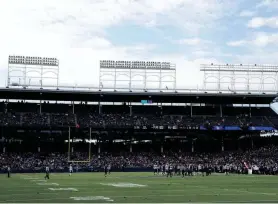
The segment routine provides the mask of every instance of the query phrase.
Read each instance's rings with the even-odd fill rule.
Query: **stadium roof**
[[[110,91],[85,91],[61,90],[39,89],[24,89],[4,88],[0,88],[0,99],[35,100],[74,101],[89,101],[122,102],[139,102],[142,100],[151,100],[155,103],[196,103],[219,104],[269,104],[278,94],[252,94],[218,93],[204,93],[193,92],[189,93],[167,92],[124,92],[120,91],[116,92]]]

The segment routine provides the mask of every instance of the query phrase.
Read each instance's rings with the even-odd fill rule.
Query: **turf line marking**
[[[26,180],[31,180],[40,179],[37,177],[27,177],[22,179]]]
[[[244,194],[243,193],[255,194],[259,195],[257,194],[264,195],[270,195],[274,196],[278,195],[277,193],[271,193],[255,192],[251,191],[243,190],[230,189],[224,188],[224,189],[220,187],[215,187],[215,191],[216,190],[220,191],[218,190],[231,191],[240,193]],[[203,189],[212,188],[209,186],[192,186],[198,188]]]
[[[59,184],[57,183],[49,183],[45,182],[47,183],[37,183],[37,185],[41,185],[50,186],[59,186]]]
[[[25,196],[23,195],[28,196],[28,195],[27,193],[23,193],[9,194],[11,193],[8,194],[0,195],[0,197],[13,196]],[[59,193],[51,192],[53,193],[48,192],[50,193],[38,193],[38,195],[59,195]]]
[[[101,196],[86,196],[84,197],[70,197],[70,199],[72,199],[76,201],[93,201],[102,200],[111,202],[115,201],[111,199],[112,198]]]
[[[139,198],[146,197],[144,198],[153,197],[184,197],[187,195],[183,194],[179,194],[175,195],[145,195],[139,196],[141,195],[135,196],[109,196],[112,198]],[[62,200],[66,200],[70,198],[64,198],[58,197],[60,198],[33,198],[29,199],[13,200],[6,200],[6,202],[18,202],[39,201],[45,201]],[[240,203],[245,202],[243,203],[258,202],[277,202],[278,200],[259,200],[249,201],[246,200],[242,201],[236,201],[236,202],[236,203]],[[221,194],[229,196],[227,195],[242,196],[246,196],[242,194],[241,195],[235,194],[234,194]],[[217,203],[228,202],[232,202],[234,203],[235,201],[227,201],[228,200],[224,201],[217,201]],[[213,196],[214,195],[219,195],[217,194],[197,194],[200,195],[209,195]],[[215,201],[212,201],[212,203],[215,203]],[[57,192],[56,195],[59,195]]]
[[[31,182],[48,182],[45,180],[31,180]]]
[[[48,188],[49,190],[54,191],[75,191],[75,192],[79,190],[75,188]]]
[[[224,189],[222,190],[228,191],[232,191],[240,193],[244,193],[255,194],[259,195],[257,194],[264,195],[270,195],[274,196],[278,195],[277,193],[270,193],[256,192],[244,190],[229,189]]]
[[[146,187],[147,185],[138,184],[130,183],[125,183],[121,182],[123,183],[100,183],[101,185],[110,186],[124,188],[129,188],[142,187]]]

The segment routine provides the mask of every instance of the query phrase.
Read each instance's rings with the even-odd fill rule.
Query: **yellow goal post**
[[[68,163],[90,163],[91,161],[91,140],[92,132],[90,127],[89,129],[89,145],[88,156],[88,160],[83,161],[75,160],[71,160],[71,127],[69,127],[68,132]]]

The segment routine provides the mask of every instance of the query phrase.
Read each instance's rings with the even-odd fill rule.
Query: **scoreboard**
[[[152,100],[141,100],[141,103],[144,104],[152,104],[153,103]]]

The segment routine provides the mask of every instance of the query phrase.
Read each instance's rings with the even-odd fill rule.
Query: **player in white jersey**
[[[158,165],[155,164],[153,167],[154,175],[157,174],[158,174],[158,169],[159,169]]]
[[[69,176],[71,176],[73,172],[73,169],[72,164],[70,164],[69,169]]]
[[[50,167],[46,166],[45,170],[46,176],[45,174],[45,179],[50,179],[49,176],[49,168]]]
[[[172,164],[170,164],[169,169],[169,175],[171,178],[173,174],[173,170],[174,168]]]
[[[185,175],[185,166],[183,165],[181,165],[180,169],[181,167],[181,174],[183,178]]]
[[[108,174],[112,173],[111,172],[111,167],[110,163],[107,167]]]
[[[165,166],[165,171],[167,178],[169,175],[169,165],[167,163]]]
[[[223,166],[223,171],[227,176],[228,174],[228,165],[227,164]]]

